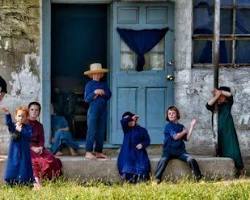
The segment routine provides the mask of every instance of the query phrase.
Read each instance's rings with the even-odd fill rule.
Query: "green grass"
[[[41,190],[37,191],[33,191],[32,188],[24,186],[22,187],[11,187],[4,185],[0,185],[0,199],[22,199],[37,200],[41,199],[46,200],[68,200],[75,199],[98,200],[102,199],[106,200],[119,199],[119,200],[134,199],[158,200],[163,199],[188,199],[192,200],[199,199],[223,199],[227,200],[236,199],[250,199],[250,179],[240,179],[242,180],[224,181],[213,182],[203,181],[197,183],[190,181],[183,180],[176,183],[170,182],[164,182],[158,185],[153,185],[152,182],[134,185],[124,184],[114,184],[92,183],[80,184],[76,182],[65,181],[61,180],[56,182],[46,182]]]

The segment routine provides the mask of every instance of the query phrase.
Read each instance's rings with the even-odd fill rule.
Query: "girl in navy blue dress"
[[[196,123],[195,119],[192,120],[190,125],[190,129],[188,130],[181,124],[177,122],[180,118],[180,114],[178,109],[174,106],[170,106],[167,110],[166,115],[166,119],[169,123],[166,124],[164,132],[165,137],[163,147],[163,153],[161,158],[159,162],[158,163],[155,174],[156,182],[159,183],[161,182],[161,178],[169,160],[174,158],[179,159],[185,162],[189,165],[196,180],[200,180],[202,176],[197,162],[191,155],[187,153],[185,147],[184,140],[187,141],[190,139],[193,129]]]
[[[18,184],[34,184],[34,188],[36,185],[34,182],[32,166],[31,160],[30,149],[30,141],[32,133],[32,127],[26,124],[28,113],[27,108],[23,107],[18,107],[15,113],[15,117],[16,123],[13,123],[11,116],[7,108],[2,108],[6,115],[5,117],[6,121],[6,126],[7,124],[11,137],[10,145],[9,147],[8,158],[5,173],[4,179],[6,183],[11,185]]]
[[[124,137],[120,152],[118,158],[118,170],[122,180],[127,181],[131,183],[135,183],[148,180],[150,172],[150,163],[146,149],[150,144],[150,138],[146,129],[142,127],[137,124],[138,116],[130,112],[126,112],[122,115],[121,124],[124,133]]]

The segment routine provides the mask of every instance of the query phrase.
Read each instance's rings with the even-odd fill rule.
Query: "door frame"
[[[112,3],[112,0],[41,0],[40,3],[40,11],[41,15],[40,20],[40,56],[41,60],[40,67],[40,72],[41,88],[40,99],[42,108],[41,115],[41,121],[44,125],[45,147],[50,145],[49,139],[51,134],[51,119],[50,115],[51,111],[50,109],[51,101],[51,9],[52,3],[64,4],[68,3],[69,4],[108,4]],[[110,21],[111,20],[109,13],[109,8],[107,5],[107,17],[108,15],[107,26],[108,35],[107,40],[107,63],[111,68],[110,57],[110,29]],[[108,131],[107,140],[110,143],[110,131]],[[111,130],[110,129],[110,125],[111,124],[107,123],[107,130]],[[108,122],[110,118],[108,114]]]

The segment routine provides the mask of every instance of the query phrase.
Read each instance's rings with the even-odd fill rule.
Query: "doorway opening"
[[[74,139],[80,141],[84,141],[86,138],[87,124],[87,113],[88,105],[83,100],[85,84],[89,81],[88,77],[84,76],[83,72],[88,70],[91,63],[100,63],[106,67],[107,63],[107,5],[103,5],[97,4],[93,5],[77,4],[52,4],[51,9],[51,102],[53,106],[53,109],[57,115],[60,115],[65,117],[69,125],[70,130]]]

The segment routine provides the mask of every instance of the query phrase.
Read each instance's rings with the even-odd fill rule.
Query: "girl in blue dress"
[[[130,183],[135,183],[148,180],[150,172],[150,163],[146,149],[150,144],[150,138],[146,129],[142,127],[137,124],[138,116],[130,112],[126,112],[122,115],[121,124],[124,133],[124,137],[120,152],[118,158],[118,170],[122,180],[127,181]]]
[[[18,107],[15,113],[15,117],[16,123],[12,122],[11,114],[9,112],[7,108],[1,108],[5,113],[6,124],[8,127],[11,137],[8,155],[7,163],[5,171],[4,179],[6,183],[11,185],[18,184],[34,184],[34,187],[36,187],[34,180],[32,166],[30,151],[30,141],[32,133],[32,127],[26,124],[28,113],[27,107]]]
[[[191,122],[189,130],[188,130],[181,124],[177,121],[180,119],[180,114],[178,109],[174,106],[171,106],[167,109],[166,114],[166,119],[168,122],[165,127],[164,134],[165,138],[164,140],[162,157],[158,163],[155,173],[156,183],[160,183],[164,171],[170,159],[179,159],[187,163],[191,169],[193,174],[194,175],[196,180],[200,180],[202,177],[197,161],[189,154],[186,151],[185,147],[184,140],[187,141],[190,139],[193,129],[196,123],[196,121],[194,118]]]

